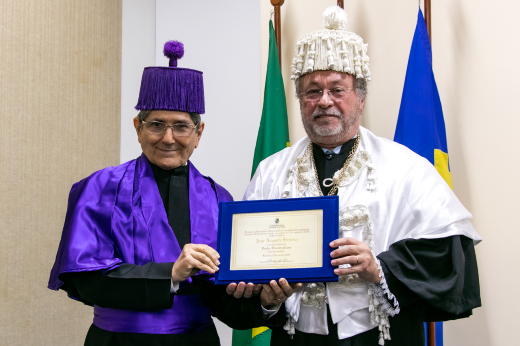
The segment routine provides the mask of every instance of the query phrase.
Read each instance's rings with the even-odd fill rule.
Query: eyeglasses
[[[175,137],[184,137],[188,136],[192,133],[194,128],[198,127],[195,125],[183,123],[177,123],[172,125],[168,125],[162,122],[156,121],[152,121],[148,122],[142,121],[146,130],[151,133],[155,135],[163,135],[168,127],[172,127],[172,132]]]
[[[345,89],[337,87],[332,89],[325,90],[333,101],[338,101],[342,99],[348,95],[354,89],[350,88]],[[320,89],[311,89],[306,92],[301,93],[306,101],[320,101],[323,96],[324,90]]]

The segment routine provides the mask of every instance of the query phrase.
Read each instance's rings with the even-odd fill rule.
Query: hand
[[[172,267],[172,281],[180,282],[185,280],[189,277],[194,275],[201,270],[203,270],[209,273],[214,274],[218,269],[220,254],[208,245],[200,244],[185,244],[179,257]]]
[[[371,251],[367,244],[354,238],[346,237],[335,240],[329,244],[334,248],[344,245],[344,247],[335,250],[331,252],[331,257],[336,258],[330,262],[334,266],[338,266],[342,264],[349,264],[352,266],[348,268],[336,268],[333,272],[337,275],[344,275],[357,273],[362,280],[374,283],[378,283],[382,280],[379,276],[379,270]]]
[[[232,295],[236,298],[249,298],[260,294],[262,289],[262,285],[249,283],[247,285],[243,282],[241,282],[237,285],[236,283],[232,283],[227,286],[226,291],[227,295]]]
[[[277,284],[275,280],[273,280],[268,284],[262,284],[263,289],[260,295],[261,305],[265,308],[271,308],[282,303],[293,294],[294,290],[302,286],[302,283],[293,284],[289,284],[285,278],[281,278]]]

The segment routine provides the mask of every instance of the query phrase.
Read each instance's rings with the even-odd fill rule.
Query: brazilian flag
[[[251,177],[253,176],[259,163],[269,156],[289,146],[289,134],[286,101],[284,87],[278,54],[273,24],[270,20],[269,27],[269,51],[268,64],[265,84],[263,108],[261,121],[256,144]],[[271,331],[268,327],[260,327],[247,330],[233,330],[232,346],[266,346],[270,345]]]
[[[247,330],[233,330],[232,346],[269,346],[271,338],[271,330],[266,327],[260,327]]]
[[[448,151],[445,126],[442,107],[432,68],[432,54],[431,45],[424,18],[421,10],[419,10],[418,19],[408,63],[404,87],[394,141],[403,144],[432,163],[449,186],[453,189],[451,174],[449,168]],[[435,346],[443,346],[442,322],[435,322]]]
[[[289,146],[289,133],[286,102],[284,87],[278,54],[274,29],[272,21],[269,22],[269,53],[267,70],[264,93],[264,100],[261,121],[256,144],[251,177],[253,176],[259,163],[266,158],[279,151]]]

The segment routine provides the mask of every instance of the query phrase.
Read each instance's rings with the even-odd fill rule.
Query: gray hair
[[[201,121],[201,115],[197,113],[191,112],[189,112],[190,117],[197,129],[199,128]],[[138,113],[137,117],[139,121],[140,125],[148,117],[153,110],[142,110]]]
[[[355,78],[353,83],[354,89],[357,95],[359,100],[362,101],[366,99],[366,96],[368,92],[368,84],[365,78]]]
[[[354,78],[354,84],[353,82],[354,89],[357,95],[359,100],[362,101],[366,99],[366,96],[368,92],[368,85],[367,81],[363,78]],[[301,99],[301,95],[300,82],[301,77],[297,77],[299,78],[295,79],[295,84],[296,96],[299,100]]]

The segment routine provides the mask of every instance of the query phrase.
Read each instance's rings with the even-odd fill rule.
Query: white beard
[[[315,122],[312,123],[312,128],[314,133],[320,136],[333,136],[342,133],[344,129],[344,125],[342,119],[342,115],[340,111],[335,108],[327,110],[323,110],[318,108],[312,113],[312,119],[315,120],[317,116],[327,115],[331,115],[336,117],[341,120],[338,125],[332,126],[327,121],[324,125],[319,125]]]
[[[332,141],[334,142],[340,137],[344,136],[345,133],[349,133],[356,123],[361,113],[357,107],[349,114],[343,114],[335,107],[327,109],[321,109],[317,107],[310,117],[313,120],[306,121],[302,113],[302,121],[305,129],[312,142],[325,142]],[[319,125],[314,121],[317,117],[322,115],[335,116],[341,121],[336,125],[331,125],[327,122],[323,125]],[[325,141],[323,137],[328,137],[326,141]]]

